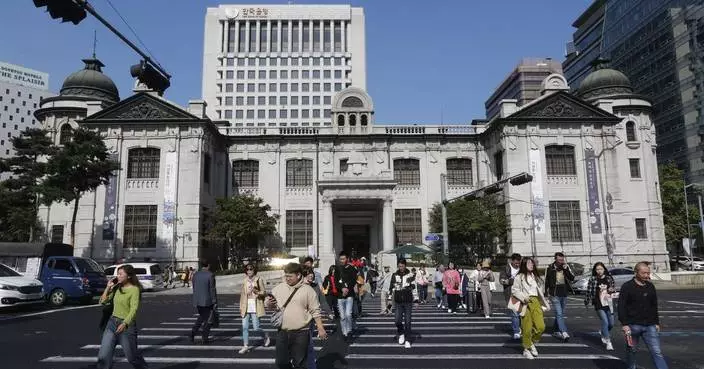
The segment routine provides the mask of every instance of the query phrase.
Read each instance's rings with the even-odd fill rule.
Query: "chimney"
[[[206,113],[206,107],[207,105],[206,101],[202,100],[190,100],[188,103],[188,112],[194,115],[199,118],[203,119],[207,118]]]
[[[514,113],[518,110],[518,108],[517,104],[518,100],[514,99],[504,99],[499,102],[499,106],[500,110],[499,115],[502,119]]]
[[[86,101],[87,108],[86,115],[87,117],[99,112],[99,111],[103,110],[102,102],[98,101]]]

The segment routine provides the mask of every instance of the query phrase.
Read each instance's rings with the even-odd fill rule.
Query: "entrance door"
[[[342,225],[342,226],[343,250],[352,258],[358,258],[365,257],[370,260],[370,225]]]

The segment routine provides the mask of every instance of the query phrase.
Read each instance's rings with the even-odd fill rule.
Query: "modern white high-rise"
[[[212,120],[228,120],[232,127],[287,127],[328,126],[332,124],[331,111],[335,94],[347,87],[366,88],[365,23],[363,9],[346,5],[222,5],[207,9],[205,25],[202,96],[207,103],[207,114]]]

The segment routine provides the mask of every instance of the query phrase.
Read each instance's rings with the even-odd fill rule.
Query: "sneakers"
[[[269,347],[271,345],[271,341],[270,337],[266,337],[264,343],[264,347]]]
[[[564,341],[568,341],[570,339],[570,335],[566,332],[562,332],[562,338]]]
[[[514,333],[513,335],[513,339],[516,340],[520,340],[521,338],[521,334],[519,333]]]
[[[448,309],[447,311],[448,313],[452,313],[452,309]]]
[[[529,360],[535,359],[535,358],[529,350],[524,350],[523,352],[523,356],[527,359],[531,359]]]
[[[608,351],[614,351],[614,348],[612,343],[609,339],[605,344],[607,352]]]
[[[538,357],[538,352],[536,347],[534,344],[530,346],[529,350],[532,356],[534,357]]]
[[[610,340],[607,338],[601,337],[601,341],[603,345],[604,343],[604,345]]]
[[[486,320],[487,319],[490,319],[490,315],[485,315]]]
[[[441,308],[442,304],[438,304],[437,307],[439,310]]]
[[[405,336],[402,334],[400,334],[398,340],[398,344],[402,345],[403,344],[405,343]]]
[[[404,346],[406,349],[410,349],[411,347],[411,343],[409,341],[405,341]]]
[[[245,354],[249,352],[250,348],[248,346],[244,346],[239,350],[239,354]]]

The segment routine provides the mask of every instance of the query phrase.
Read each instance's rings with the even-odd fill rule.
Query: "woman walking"
[[[520,302],[519,311],[520,311],[521,321],[523,356],[529,359],[535,359],[538,355],[538,351],[534,344],[538,343],[545,329],[543,313],[551,308],[543,293],[544,287],[544,282],[539,275],[534,260],[528,257],[524,257],[521,262],[519,272],[514,281],[511,291],[513,297]]]
[[[323,280],[322,285],[322,291],[325,296],[325,300],[329,307],[331,312],[329,317],[332,321],[332,319],[338,319],[339,315],[337,307],[337,301],[338,287],[335,280],[335,272],[336,268],[335,265],[330,265],[328,273]]]
[[[113,311],[104,331],[98,355],[97,369],[112,369],[114,350],[118,341],[122,348],[124,355],[133,368],[144,369],[148,367],[142,355],[138,350],[137,339],[138,330],[136,320],[139,309],[142,288],[135,271],[131,265],[125,265],[118,268],[117,277],[109,282],[100,299],[100,303],[106,305],[112,303]]]
[[[481,269],[478,273],[477,281],[479,282],[479,285],[485,318],[489,319],[491,315],[491,308],[492,296],[491,285],[495,280],[494,275],[490,268],[490,263],[487,259],[481,264]]]
[[[445,272],[443,278],[443,286],[445,290],[447,295],[448,309],[448,313],[456,314],[460,296],[460,276],[458,272],[455,268],[455,264],[451,262],[448,264],[448,268]]]
[[[612,295],[615,291],[615,283],[613,278],[610,274],[608,270],[602,262],[598,262],[593,265],[591,277],[588,282],[588,287],[584,302],[585,306],[593,305],[598,316],[601,322],[601,338],[602,342],[605,346],[606,350],[610,351],[614,350],[613,345],[611,341],[610,332],[614,324]]]
[[[416,281],[419,295],[420,303],[423,304],[427,303],[428,295],[428,276],[427,272],[425,268],[425,264],[421,264],[420,267],[416,273]]]
[[[260,318],[265,315],[264,300],[266,293],[265,285],[262,279],[258,277],[254,265],[248,264],[245,268],[245,278],[244,278],[240,295],[240,313],[242,320],[242,331],[243,347],[240,349],[239,354],[245,354],[251,350],[249,344],[250,322],[253,327],[252,331],[258,331],[262,333],[264,337],[264,347],[270,346],[270,336],[260,328]]]

